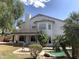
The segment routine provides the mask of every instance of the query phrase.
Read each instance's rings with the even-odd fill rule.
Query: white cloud
[[[38,1],[45,2],[49,2],[51,0],[40,0]]]
[[[42,7],[43,9],[46,5],[44,4],[50,1],[51,0],[21,0],[24,4],[28,6],[28,5],[32,5],[36,7],[37,8]]]
[[[43,9],[45,6],[45,4],[40,2],[41,1],[36,1],[34,4],[34,6],[38,8],[38,7],[42,7]]]

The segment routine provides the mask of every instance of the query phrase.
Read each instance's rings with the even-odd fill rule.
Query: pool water
[[[55,51],[48,51],[47,54],[49,54],[51,56],[57,57],[61,57],[66,56],[64,52],[64,51],[57,52]]]

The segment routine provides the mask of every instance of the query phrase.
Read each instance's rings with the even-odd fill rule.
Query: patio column
[[[19,40],[19,35],[17,34],[18,35],[14,35],[14,41],[12,42],[17,43],[15,42]]]
[[[38,41],[36,34],[35,37],[36,42],[37,44],[37,39]]]
[[[15,35],[12,35],[12,41],[14,44],[15,36]]]
[[[40,44],[38,40],[38,35],[35,35],[36,43],[39,43]]]

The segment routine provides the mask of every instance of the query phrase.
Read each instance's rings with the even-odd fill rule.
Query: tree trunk
[[[15,35],[13,35],[12,42],[14,42],[14,39]]]
[[[72,47],[72,59],[77,59],[76,56],[76,49],[75,48],[77,47],[73,46]]]
[[[2,29],[2,33],[3,41],[5,40],[4,29]]]
[[[61,46],[63,50],[69,59],[73,59],[72,58],[66,49],[64,44],[60,43]]]
[[[79,59],[79,47],[78,46],[73,48],[75,48],[74,54],[75,52],[75,58],[78,59]]]
[[[4,29],[2,29],[2,37],[4,34]]]
[[[79,46],[77,45],[73,45],[72,43],[72,59],[79,59]]]

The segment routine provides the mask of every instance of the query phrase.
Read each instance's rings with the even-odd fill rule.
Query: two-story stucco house
[[[31,18],[28,18],[24,24],[22,24],[21,29],[17,31],[15,37],[16,41],[20,42],[24,41],[26,44],[37,43],[38,42],[37,38],[38,40],[37,35],[39,35],[39,31],[41,31],[41,30],[45,32],[46,34],[47,32],[48,37],[49,37],[47,45],[50,46],[52,45],[52,39],[57,35],[63,35],[64,33],[63,34],[63,29],[64,21],[59,19],[58,19],[48,16],[40,14],[37,15]]]

